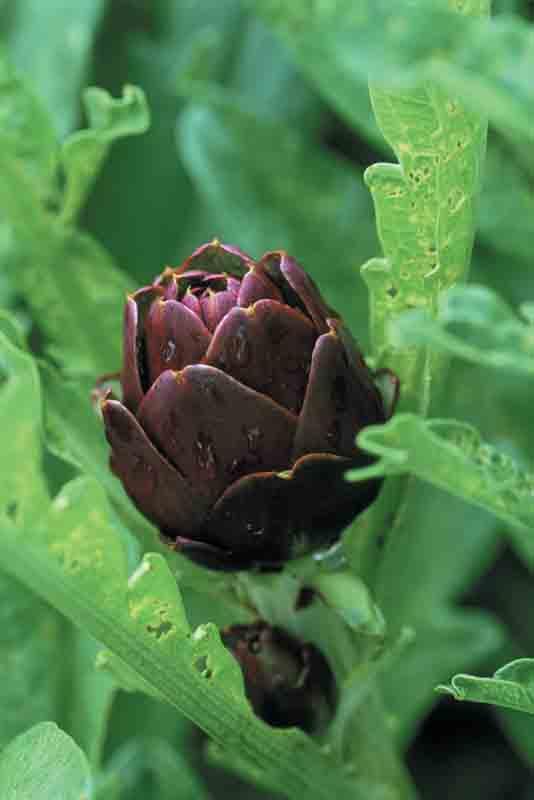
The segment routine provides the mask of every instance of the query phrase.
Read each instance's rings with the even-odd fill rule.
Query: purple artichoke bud
[[[348,330],[337,315],[327,307],[311,279],[285,251],[268,253],[257,263],[237,248],[214,241],[199,248],[177,269],[168,268],[149,286],[140,289],[126,300],[121,402],[107,398],[101,406],[111,449],[111,467],[136,505],[159,529],[170,545],[203,565],[218,569],[275,568],[286,560],[333,543],[342,529],[374,500],[381,482],[348,483],[343,479],[346,469],[369,464],[372,458],[355,447],[355,435],[366,425],[384,422],[390,411]],[[397,381],[388,373],[381,373],[379,383],[395,390]]]
[[[322,731],[332,718],[336,703],[336,688],[333,674],[325,658],[317,648],[310,644],[304,644],[280,628],[271,626],[261,621],[254,624],[231,626],[221,632],[222,641],[239,662],[243,675],[246,694],[256,714],[270,725],[278,727],[297,726],[310,733]]]

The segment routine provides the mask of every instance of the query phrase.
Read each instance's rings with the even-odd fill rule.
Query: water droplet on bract
[[[329,429],[326,435],[329,442],[331,446],[335,449],[338,447],[341,435],[340,424],[338,420],[334,420]]]
[[[241,459],[233,458],[228,468],[229,474],[233,476],[239,472],[241,468],[242,464],[242,460]]]
[[[138,485],[143,487],[143,492],[151,492],[155,489],[157,478],[153,466],[145,461],[139,456],[136,455],[131,458],[132,470],[136,475],[136,481]]]
[[[247,438],[248,448],[251,453],[256,453],[258,448],[259,443],[263,435],[259,427],[255,426],[255,427],[245,429],[246,436]]]
[[[250,522],[246,524],[246,529],[247,533],[249,533],[254,536],[260,536],[264,533],[264,529],[261,527],[259,527],[253,523]]]
[[[163,348],[161,354],[164,362],[168,363],[174,357],[176,350],[176,345],[174,341],[168,340],[166,344]]]
[[[250,346],[244,330],[240,328],[235,335],[233,339],[233,345],[234,357],[237,364],[242,367],[246,366],[250,360]]]
[[[214,478],[216,474],[216,457],[212,441],[209,437],[204,434],[199,434],[195,443],[196,455],[197,462],[200,468],[207,473],[208,477]]]

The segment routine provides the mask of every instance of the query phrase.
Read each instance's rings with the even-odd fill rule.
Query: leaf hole
[[[10,520],[15,521],[17,516],[18,509],[18,505],[17,501],[13,500],[6,505],[5,511],[7,516]]]
[[[158,640],[172,632],[174,627],[172,623],[167,620],[162,620],[159,624],[155,625],[147,625],[146,629],[150,634],[155,636]]]
[[[197,658],[194,663],[195,668],[199,673],[204,674],[208,667],[208,660],[206,655]]]

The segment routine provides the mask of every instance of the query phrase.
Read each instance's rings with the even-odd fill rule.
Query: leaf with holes
[[[393,344],[388,335],[389,321],[408,308],[418,307],[433,312],[440,292],[465,277],[469,267],[475,227],[475,206],[485,148],[486,124],[479,114],[470,111],[455,97],[428,83],[421,87],[402,91],[385,89],[377,85],[371,86],[371,99],[379,126],[400,161],[398,165],[377,164],[367,169],[366,178],[375,204],[378,230],[385,256],[383,260],[372,259],[363,269],[371,292],[372,328],[374,343],[381,364],[393,366],[402,381],[402,408],[425,411],[429,403],[428,390],[430,377],[437,366],[426,347],[404,347]],[[475,15],[487,13],[486,0],[473,0],[464,6],[464,14]]]
[[[521,545],[525,558],[529,561],[534,560],[534,538],[531,533],[534,520],[534,474],[522,471],[512,458],[483,442],[475,429],[466,423],[443,419],[426,420],[412,414],[399,414],[383,426],[372,426],[361,432],[358,438],[359,445],[379,458],[378,464],[360,470],[353,470],[348,473],[349,480],[364,480],[372,476],[412,474],[454,495],[490,511],[509,526]]]

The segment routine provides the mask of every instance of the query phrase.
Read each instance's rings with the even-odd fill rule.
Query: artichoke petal
[[[181,303],[189,309],[193,313],[203,322],[202,312],[200,302],[198,298],[192,293],[190,289],[187,289],[181,301]]]
[[[202,537],[210,543],[235,553],[239,558],[243,568],[261,564],[263,566],[277,566],[291,557],[293,536],[292,535],[291,482],[274,471],[254,473],[241,478],[233,483],[218,500],[208,518],[202,531]]]
[[[202,365],[187,366],[182,372],[165,371],[158,379],[147,394],[139,410],[138,420],[149,437],[193,487],[198,503],[204,507],[213,503],[232,481],[250,472],[284,468],[288,463],[296,428],[296,417],[266,397],[243,385],[214,367]]]
[[[121,374],[121,381],[123,400],[126,407],[135,413],[144,396],[138,362],[138,331],[139,319],[137,303],[132,297],[128,297],[125,305],[123,331],[123,364]]]
[[[333,328],[328,334],[324,334],[318,339],[313,352],[309,379],[303,406],[299,418],[293,453],[293,460],[307,453],[330,453],[351,457],[356,453],[355,438],[360,429],[369,424],[383,422],[385,418],[380,405],[378,393],[370,381],[370,374],[364,363],[357,369],[347,355],[345,346]]]
[[[117,400],[105,400],[102,404],[102,412],[108,441],[111,447],[110,465],[113,472],[121,480],[126,491],[137,507],[156,525],[169,536],[173,538],[181,533],[193,531],[198,528],[204,517],[204,512],[199,506],[187,483],[179,473],[158,451],[150,441],[132,413]]]
[[[171,545],[174,549],[194,562],[207,568],[222,571],[235,571],[249,568],[251,564],[250,560],[239,552],[235,553],[207,543],[202,541],[194,540],[183,537],[177,537]]]
[[[219,324],[206,354],[205,363],[216,366],[246,385],[270,397],[281,405],[295,413],[301,408],[308,378],[308,369],[316,337],[314,326],[301,312],[273,300],[260,300],[248,309],[234,308]]]
[[[217,292],[209,291],[201,298],[200,303],[203,318],[206,326],[210,332],[214,331],[219,323],[230,311],[236,304],[236,296],[234,292],[229,289],[222,291]]]
[[[234,482],[217,501],[199,535],[207,542],[235,554],[234,563],[239,558],[239,569],[254,567],[275,568],[289,559],[331,544],[339,537],[339,532],[376,497],[381,484],[380,479],[363,483],[349,483],[343,478],[347,469],[370,464],[373,459],[362,451],[352,459],[329,454],[310,454],[299,459],[291,470],[281,473],[273,471],[248,475]]]
[[[241,277],[254,263],[252,258],[238,247],[222,243],[216,239],[197,248],[186,260],[180,268],[180,273],[192,270],[204,270],[209,273],[227,273],[236,274]]]
[[[351,459],[327,453],[311,453],[299,458],[289,473],[293,508],[298,510],[298,531],[304,531],[303,535],[295,538],[292,554],[297,555],[331,544],[339,538],[340,532],[375,499],[382,483],[382,479],[374,479],[359,483],[351,483],[345,480],[345,473],[348,469],[368,466],[373,463],[373,457],[361,450]]]
[[[272,299],[282,303],[283,297],[281,292],[268,276],[263,268],[259,265],[255,265],[253,269],[246,274],[241,283],[238,299],[238,305],[242,307],[247,307],[259,300],[266,299]]]
[[[210,333],[197,315],[182,303],[175,300],[165,300],[161,299],[152,303],[145,322],[146,355],[149,379],[152,384],[165,369],[178,370],[201,359],[208,347],[211,339]]]

